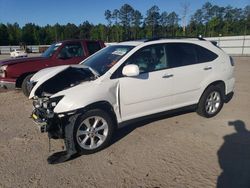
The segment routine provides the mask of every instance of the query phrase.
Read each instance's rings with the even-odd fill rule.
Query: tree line
[[[223,7],[206,2],[201,8],[196,10],[194,14],[188,19],[188,13],[190,9],[189,3],[181,4],[182,12],[179,16],[175,11],[171,12],[161,11],[159,7],[155,5],[148,9],[144,15],[138,10],[134,9],[131,5],[127,4],[122,5],[120,9],[106,10],[104,14],[106,20],[106,24],[99,24],[95,25],[86,21],[77,26],[77,25],[70,23],[63,25],[58,24],[52,25],[40,26],[33,23],[28,23],[21,27],[16,23],[13,24],[9,23],[6,24],[0,23],[0,45],[19,45],[20,43],[41,45],[42,44],[50,44],[57,41],[68,39],[75,39],[79,38],[83,39],[100,40],[110,42],[158,37],[195,36],[201,35],[204,37],[223,36],[236,35],[250,35],[250,4],[243,8],[235,8],[231,6]]]

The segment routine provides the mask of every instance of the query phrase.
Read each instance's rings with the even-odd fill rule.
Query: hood
[[[20,63],[28,62],[41,61],[46,59],[48,58],[44,57],[38,56],[40,57],[28,57],[24,58],[8,59],[0,61],[0,66],[6,65],[10,65]]]
[[[64,66],[60,66],[48,68],[42,70],[38,72],[30,79],[30,83],[34,86],[32,90],[31,91],[29,98],[31,99],[35,96],[41,97],[46,96],[50,96],[58,92],[77,85],[85,81],[95,80],[98,76],[95,71],[88,67],[83,65],[62,65]]]

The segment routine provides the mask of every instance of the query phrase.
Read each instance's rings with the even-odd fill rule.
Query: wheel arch
[[[88,105],[83,108],[79,109],[76,110],[76,113],[83,113],[90,110],[95,109],[100,109],[108,113],[110,116],[113,122],[116,127],[118,126],[118,122],[117,117],[112,105],[107,101],[99,101]]]
[[[212,86],[216,86],[220,88],[221,88],[222,93],[223,97],[224,100],[225,98],[225,94],[226,90],[225,92],[226,87],[225,82],[222,80],[219,80],[215,81],[209,84],[203,91],[199,99],[200,102],[201,98],[206,90],[210,87]]]

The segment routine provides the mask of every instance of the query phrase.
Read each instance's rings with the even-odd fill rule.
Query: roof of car
[[[126,41],[118,43],[116,44],[119,45],[126,45],[137,46],[144,43],[153,42],[151,43],[164,42],[162,41],[166,42],[175,41],[181,42],[186,41],[207,41],[201,37],[172,37],[170,38],[158,38],[146,39],[131,41]]]
[[[146,43],[150,43],[155,44],[159,42],[159,43],[166,42],[177,42],[194,41],[199,41],[208,42],[205,39],[201,38],[190,37],[184,38],[185,37],[181,38],[158,38],[138,40],[132,41],[128,41],[117,43],[115,44],[117,45],[121,45],[136,46]]]
[[[128,41],[117,43],[117,45],[122,45],[135,46],[139,45],[145,42],[141,40],[137,40],[139,41]]]

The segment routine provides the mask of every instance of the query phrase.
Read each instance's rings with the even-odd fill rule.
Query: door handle
[[[208,66],[203,69],[205,70],[211,70],[213,68],[210,66]]]
[[[163,78],[170,78],[174,76],[173,74],[166,74],[161,77]]]

